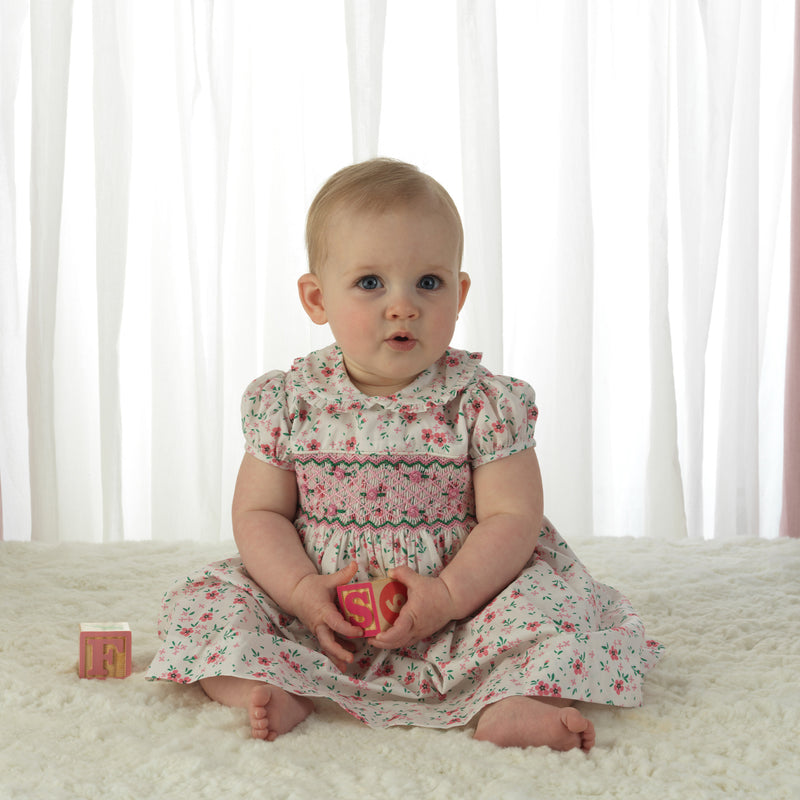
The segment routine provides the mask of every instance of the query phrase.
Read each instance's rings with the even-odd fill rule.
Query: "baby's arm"
[[[375,638],[375,642],[379,647],[394,648],[404,646],[430,635],[452,620],[467,617],[495,596],[518,575],[531,556],[538,540],[543,516],[543,492],[538,460],[533,448],[484,465],[475,470],[473,477],[478,525],[474,528],[457,554],[436,579],[421,577],[405,566],[388,572],[408,586],[408,600],[394,626]]]
[[[301,620],[316,636],[326,654],[343,670],[352,659],[352,654],[336,640],[336,633],[349,637],[359,637],[362,632],[342,617],[334,601],[336,586],[349,582],[357,569],[355,562],[333,575],[320,575],[305,551],[293,523],[297,504],[297,491],[295,473],[261,461],[250,454],[245,454],[240,467],[235,488],[232,512],[234,538],[248,573],[283,610]]]

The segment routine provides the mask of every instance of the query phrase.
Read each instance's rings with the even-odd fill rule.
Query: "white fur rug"
[[[598,730],[598,744],[589,755],[574,751],[562,754],[543,749],[502,749],[473,740],[470,728],[446,732],[420,729],[369,730],[328,703],[294,731],[273,743],[251,741],[245,713],[209,702],[199,688],[147,683],[142,676],[157,647],[155,624],[161,594],[173,578],[198,565],[235,552],[230,545],[134,543],[107,545],[0,543],[0,798],[216,798],[559,798],[751,798],[790,800],[800,795],[800,541],[749,540],[733,543],[665,543],[642,540],[570,540],[593,575],[628,594],[646,621],[649,635],[667,644],[667,653],[648,679],[644,708],[623,710],[583,705]],[[78,629],[81,622],[128,621],[133,632],[133,676],[123,680],[87,680],[78,678]]]

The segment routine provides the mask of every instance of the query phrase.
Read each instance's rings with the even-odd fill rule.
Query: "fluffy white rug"
[[[328,703],[290,734],[271,744],[250,740],[245,713],[209,702],[199,688],[147,683],[142,676],[157,647],[155,624],[161,594],[173,578],[198,565],[234,552],[232,545],[134,543],[106,545],[0,543],[0,798],[316,798],[660,798],[800,798],[800,541],[749,540],[735,543],[666,543],[638,540],[570,540],[593,575],[628,594],[647,622],[648,634],[667,644],[667,654],[648,678],[645,707],[625,710],[583,706],[598,730],[598,744],[589,755],[573,751],[562,755],[545,749],[502,749],[473,740],[470,728],[446,732],[420,729],[369,730]],[[133,632],[133,676],[123,680],[81,680],[77,675],[79,622],[129,621]]]

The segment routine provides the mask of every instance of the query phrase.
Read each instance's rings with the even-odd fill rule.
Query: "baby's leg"
[[[281,689],[256,680],[226,676],[220,676],[200,680],[201,687],[211,699],[228,706],[247,709],[250,719],[251,733],[254,738],[274,741],[278,736],[291,730],[314,711],[313,701],[309,698],[291,694]]]
[[[474,738],[491,742],[504,747],[548,746],[556,750],[564,751],[579,747],[587,753],[595,743],[594,725],[576,709],[571,707],[571,701],[555,698],[510,697],[489,706],[481,713]]]

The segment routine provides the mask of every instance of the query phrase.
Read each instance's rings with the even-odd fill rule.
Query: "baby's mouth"
[[[388,338],[387,342],[392,349],[403,350],[408,350],[414,347],[417,341],[412,336],[403,334],[397,334]]]

